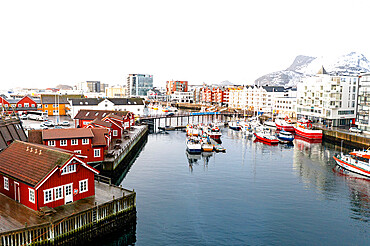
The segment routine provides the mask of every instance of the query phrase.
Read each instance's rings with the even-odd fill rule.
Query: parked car
[[[362,130],[357,128],[358,127],[352,127],[348,129],[350,130],[348,131],[358,133],[362,133]]]
[[[51,120],[46,120],[48,121],[44,121],[42,124],[47,127],[53,127],[54,126],[54,122]]]
[[[18,117],[22,120],[27,120],[28,118],[26,114],[23,114]]]
[[[64,121],[59,124],[62,126],[70,126],[70,122],[68,121]]]

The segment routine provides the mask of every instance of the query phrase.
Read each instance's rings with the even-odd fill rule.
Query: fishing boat
[[[210,138],[219,140],[221,138],[222,134],[219,128],[220,127],[214,126],[210,125],[212,126],[208,127],[207,134]]]
[[[226,152],[226,150],[222,145],[217,143],[218,144],[214,144],[214,151],[219,152]]]
[[[294,128],[296,135],[309,139],[322,139],[323,134],[322,131],[323,130],[313,130],[312,127],[311,121],[304,119],[298,121],[296,126]]]
[[[286,119],[282,120],[284,119],[276,119],[275,122],[276,126],[278,130],[282,130],[290,132],[294,132],[295,131],[294,129],[294,125],[290,120],[286,118]]]
[[[201,153],[202,151],[202,146],[200,140],[197,138],[191,137],[186,140],[187,151],[192,154],[197,153]]]
[[[233,130],[240,131],[241,130],[241,126],[237,123],[239,122],[234,121],[230,121],[232,122],[229,122],[229,128]]]
[[[267,143],[273,144],[277,144],[279,142],[278,138],[274,135],[273,135],[266,131],[259,131],[254,132],[255,137],[259,140]]]
[[[294,135],[291,133],[283,130],[278,133],[277,137],[279,141],[279,142],[284,143],[292,143],[292,142],[294,139]]]
[[[198,130],[197,126],[191,125],[187,125],[186,130],[187,135],[190,136],[196,136],[200,135],[199,132],[199,128]]]
[[[210,144],[212,143],[208,140],[210,139],[204,138],[202,140],[201,147],[203,152],[212,152],[214,148],[213,144]]]
[[[337,165],[351,172],[359,174],[368,177],[370,177],[370,161],[369,163],[370,155],[370,151],[369,149],[360,151],[354,151],[347,154],[346,155],[342,153],[337,155],[332,156],[336,162]]]
[[[275,128],[276,126],[275,122],[273,121],[265,121],[263,124],[268,127],[272,127]]]

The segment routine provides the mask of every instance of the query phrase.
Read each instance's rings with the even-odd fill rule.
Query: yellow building
[[[121,98],[125,97],[126,93],[126,88],[121,86],[117,86],[113,87],[110,87],[105,89],[105,93],[107,98]]]

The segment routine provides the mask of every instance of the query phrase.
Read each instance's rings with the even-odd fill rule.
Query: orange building
[[[173,94],[175,91],[182,92],[188,92],[188,81],[167,81],[166,84],[166,94],[169,95]]]

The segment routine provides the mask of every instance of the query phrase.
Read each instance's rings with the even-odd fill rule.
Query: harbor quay
[[[123,227],[132,226],[136,223],[136,196],[135,192],[110,184],[110,179],[97,176],[98,181],[95,181],[95,196],[93,196],[80,200],[42,212],[32,210],[15,201],[4,195],[0,194],[0,246],[6,246],[31,245],[80,245],[113,232]]]

